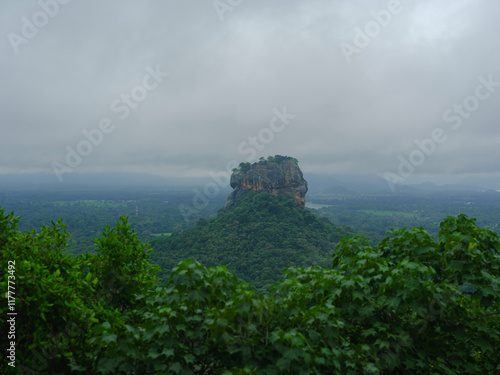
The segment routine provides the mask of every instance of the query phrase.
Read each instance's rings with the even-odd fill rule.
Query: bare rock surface
[[[245,163],[240,164],[240,169],[234,171],[232,175],[230,184],[233,189],[224,207],[228,208],[235,204],[238,198],[242,196],[247,190],[252,190],[258,192],[266,192],[273,195],[283,194],[294,199],[299,207],[305,208],[305,198],[308,188],[307,181],[303,178],[303,174],[298,165],[296,159],[277,156],[271,157],[266,161],[262,160],[257,163],[244,165]]]

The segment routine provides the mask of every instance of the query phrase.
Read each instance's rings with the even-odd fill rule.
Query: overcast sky
[[[410,183],[428,180],[440,183],[472,176],[500,176],[500,2],[496,0],[385,1],[321,0],[170,0],[42,1],[2,0],[0,7],[0,173],[48,172],[63,178],[66,174],[111,171],[146,172],[166,176],[207,176],[209,172],[225,171],[229,162],[257,161],[260,156],[282,154],[297,157],[304,173],[372,173]]]

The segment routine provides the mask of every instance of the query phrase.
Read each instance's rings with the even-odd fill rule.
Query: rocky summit
[[[251,190],[258,192],[266,192],[273,195],[278,195],[283,194],[294,199],[298,207],[305,208],[305,198],[308,188],[307,181],[303,178],[303,174],[299,167],[296,159],[291,157],[277,155],[268,157],[268,159],[261,158],[260,161],[252,164],[248,163],[241,163],[239,168],[233,170],[230,185],[234,189],[229,196],[224,208],[231,208],[246,191]]]

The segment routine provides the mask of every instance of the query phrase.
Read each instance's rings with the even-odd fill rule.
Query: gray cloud
[[[260,142],[258,157],[278,153],[296,156],[305,171],[320,173],[396,173],[400,156],[407,157],[416,149],[415,140],[428,139],[435,128],[444,128],[448,138],[416,168],[413,176],[439,180],[474,174],[499,175],[498,121],[500,87],[454,130],[442,119],[445,112],[475,93],[478,77],[491,75],[500,83],[499,2],[400,0],[400,11],[347,63],[341,47],[343,42],[355,46],[356,28],[363,30],[375,19],[373,13],[385,11],[390,1],[245,1],[219,18],[212,1],[71,1],[59,7],[55,15],[15,52],[9,40],[9,32],[22,36],[23,16],[32,21],[41,6],[57,0],[25,1],[6,0],[0,6],[0,128],[0,173],[31,172],[52,172],[52,162],[66,163],[67,147],[75,148],[86,139],[82,131],[96,129],[103,118],[110,118],[115,128],[74,168],[74,172],[111,171],[145,171],[162,175],[206,176],[209,171],[224,170],[229,160],[245,161],[250,155],[241,153],[241,144],[270,126],[276,108],[297,115],[266,144]],[[170,74],[121,120],[111,107],[113,102],[142,84],[148,68],[158,66]]]

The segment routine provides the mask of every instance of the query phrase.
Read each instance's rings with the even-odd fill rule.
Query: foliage
[[[440,223],[448,216],[453,216],[463,213],[470,217],[475,217],[479,226],[493,230],[500,235],[500,194],[495,191],[485,191],[481,192],[471,191],[467,192],[461,191],[435,192],[431,193],[413,192],[386,194],[374,194],[336,193],[323,191],[315,194],[308,191],[308,203],[318,204],[316,212],[319,216],[327,218],[335,224],[348,225],[357,233],[368,239],[371,245],[377,245],[386,235],[387,231],[393,228],[403,228],[422,227],[428,231],[437,238]],[[337,192],[341,189],[337,187]]]
[[[152,241],[155,251],[151,257],[163,270],[163,278],[180,260],[189,259],[198,261],[206,266],[214,266],[223,264],[238,277],[248,282],[259,291],[265,291],[282,276],[281,270],[286,267],[303,267],[315,265],[329,268],[331,255],[340,238],[352,234],[343,227],[331,225],[327,219],[319,219],[309,211],[297,207],[293,200],[284,196],[275,196],[262,192],[247,191],[230,211],[220,210],[216,218],[199,221],[193,230]]]
[[[234,167],[233,172],[245,173],[249,171],[252,165],[251,163],[247,162],[243,162],[239,164],[239,168],[235,168]]]
[[[500,243],[495,232],[480,228],[467,216],[448,217],[442,222],[437,240],[421,228],[393,231],[374,247],[361,237],[343,238],[336,247],[329,267],[291,267],[284,270],[283,279],[272,285],[269,294],[260,294],[221,265],[206,268],[193,260],[182,260],[170,272],[165,287],[155,286],[155,268],[149,264],[147,247],[140,244],[126,219],[121,219],[114,229],[106,228],[97,243],[98,253],[72,258],[64,254],[67,235],[61,222],[38,232],[19,232],[14,214],[5,215],[3,209],[0,213],[0,263],[6,270],[8,260],[16,259],[16,310],[19,314],[17,350],[19,373],[66,374],[70,373],[109,374],[459,374],[497,374],[500,370],[497,354],[500,350]],[[324,222],[308,219],[310,213],[292,214],[286,199],[254,195],[252,202],[258,216],[270,212],[276,227],[287,214],[310,230]],[[251,210],[249,206],[241,211],[221,213],[220,221],[205,221],[198,225],[203,228],[226,223],[226,215],[248,216]],[[1,307],[2,329],[6,328],[4,306]],[[6,278],[1,278],[0,287],[6,290]],[[76,328],[57,335],[68,325]],[[119,282],[113,283],[113,268]]]
[[[498,237],[492,232],[476,227],[472,219],[462,216],[448,218],[442,223],[439,239],[435,242],[427,232],[419,228],[395,231],[373,249],[364,238],[357,237],[342,239],[333,257],[332,268],[311,267],[285,269],[285,279],[272,287],[272,292],[266,295],[257,294],[245,283],[240,282],[222,266],[205,268],[197,262],[183,261],[173,269],[166,287],[137,297],[142,307],[133,312],[142,323],[117,336],[117,344],[109,346],[102,361],[110,366],[103,373],[117,372],[150,374],[157,373],[195,374],[200,373],[239,374],[247,373],[270,374],[458,374],[494,374],[500,370],[496,354],[500,348],[500,298],[498,293],[500,258]]]
[[[62,372],[65,367],[65,358],[84,348],[88,337],[82,327],[87,327],[93,315],[93,311],[84,302],[86,294],[95,292],[92,277],[85,277],[80,268],[79,262],[63,252],[67,244],[68,235],[62,222],[52,223],[51,227],[43,227],[39,233],[32,231],[24,233],[19,232],[17,226],[19,219],[12,214],[5,215],[3,208],[0,212],[0,262],[2,270],[6,270],[9,261],[15,261],[15,318],[17,323],[16,342],[18,350],[16,360],[23,365],[31,364],[34,369],[43,370],[47,367],[47,356],[51,361],[51,367],[55,373]],[[0,319],[2,329],[6,327],[6,305],[2,304]],[[0,282],[1,291],[7,290],[7,273]],[[2,331],[2,338],[8,336]]]
[[[123,216],[128,216],[128,221],[143,242],[148,242],[156,234],[178,232],[191,229],[199,218],[207,218],[215,215],[217,211],[227,198],[226,194],[220,194],[206,203],[206,207],[202,209],[193,209],[193,190],[177,190],[144,188],[140,189],[115,189],[107,191],[93,190],[61,190],[52,191],[47,189],[31,190],[25,190],[0,190],[0,201],[7,213],[12,211],[21,216],[18,226],[21,231],[27,231],[33,228],[38,228],[51,225],[51,220],[62,218],[69,234],[67,253],[73,255],[91,252],[95,249],[94,240],[109,223],[116,223]]]
[[[130,308],[134,300],[134,295],[145,289],[156,286],[156,274],[159,269],[148,262],[152,249],[148,249],[148,244],[142,244],[128,222],[127,217],[121,217],[116,227],[111,229],[109,225],[103,230],[102,237],[95,240],[98,254],[85,254],[80,258],[85,259],[89,272],[97,278],[96,292],[111,301],[112,306],[122,311]]]
[[[245,302],[247,310],[252,308],[247,304],[255,304],[258,300],[262,301],[262,296],[257,297],[246,284],[242,283],[223,266],[206,269],[198,263],[186,260],[175,267],[165,288],[136,296],[139,307],[129,313],[141,323],[137,326],[127,326],[125,331],[117,332],[103,356],[97,359],[101,363],[98,367],[103,374],[114,374],[120,371],[145,374],[168,373],[190,374],[197,373],[217,373],[226,366],[234,366],[238,364],[228,356],[228,352],[236,352],[241,349],[237,343],[227,343],[223,338],[231,326],[242,328],[242,323],[229,320],[228,314],[237,315]],[[104,343],[109,337],[109,332],[103,331],[99,339]]]
[[[293,161],[297,166],[299,161],[295,158],[288,156],[276,155],[274,156],[270,156],[266,159],[262,157],[260,158],[258,162],[252,164],[248,162],[243,162],[239,164],[239,168],[235,168],[234,167],[233,172],[245,173],[249,171],[253,165],[265,165],[269,162],[270,163],[276,163],[278,164],[286,160],[289,160]]]
[[[270,156],[267,158],[267,162],[280,163],[283,161],[287,160],[291,160],[292,161],[296,164],[298,164],[298,160],[296,158],[288,156],[276,155],[274,156]]]
[[[30,231],[23,233],[18,230],[18,219],[12,213],[5,215],[3,208],[0,212],[0,266],[6,270],[10,261],[15,261],[15,274],[16,349],[16,361],[19,365],[20,374],[37,372],[55,374],[66,374],[70,365],[78,368],[87,366],[93,361],[86,355],[97,347],[90,339],[99,321],[109,321],[118,326],[127,320],[122,313],[134,300],[136,294],[153,288],[156,269],[147,262],[149,255],[123,217],[114,229],[106,228],[101,239],[97,240],[100,253],[74,257],[65,253],[68,235],[62,220],[42,228],[40,232]],[[6,328],[6,303],[0,308],[0,321],[3,337],[7,337]],[[7,273],[0,281],[0,290],[7,290]]]

